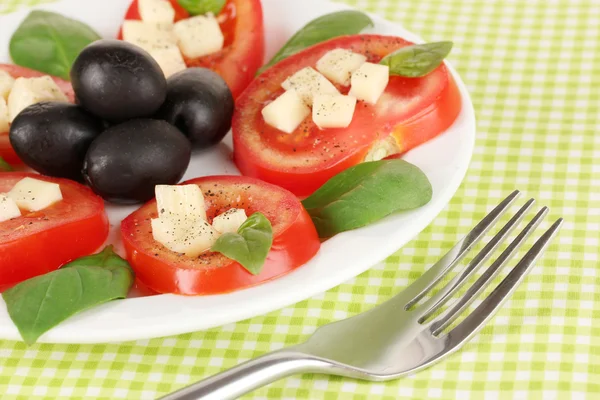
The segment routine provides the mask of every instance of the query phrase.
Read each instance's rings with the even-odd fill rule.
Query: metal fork
[[[364,313],[320,327],[305,343],[266,354],[166,396],[162,400],[184,400],[199,399],[222,400],[233,399],[289,375],[308,372],[331,374],[360,379],[379,381],[395,379],[430,366],[460,348],[481,329],[515,290],[557,233],[563,221],[559,219],[543,234],[502,281],[482,303],[462,321],[448,332],[444,332],[491,282],[536,228],[549,210],[544,206],[490,266],[465,293],[438,315],[434,316],[441,308],[491,256],[523,219],[534,203],[531,198],[500,230],[470,262],[466,267],[438,292],[425,301],[418,304],[464,257],[509,208],[520,194],[516,190],[497,206],[445,255],[410,286],[390,300]]]

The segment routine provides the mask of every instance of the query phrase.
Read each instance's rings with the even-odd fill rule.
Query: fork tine
[[[477,297],[493,280],[510,259],[515,255],[522,245],[539,225],[547,214],[548,208],[544,206],[511,243],[482,275],[452,307],[446,310],[431,323],[430,331],[435,335],[437,335],[457,318],[463,310],[467,308]]]
[[[458,290],[465,284],[468,280],[493,254],[498,247],[503,243],[506,238],[520,223],[536,200],[530,198],[521,208],[484,247],[471,261],[463,271],[455,277],[435,295],[419,308],[424,311],[420,321],[424,321],[433,313],[441,307]]]
[[[561,217],[540,237],[532,247],[511,271],[484,301],[458,325],[447,334],[449,352],[458,348],[472,336],[478,332],[485,324],[497,311],[516,289],[533,266],[546,249],[559,230],[563,222]]]
[[[447,253],[412,284],[403,291],[402,295],[412,299],[406,303],[405,309],[408,309],[414,305],[442,279],[457,263],[461,261],[474,245],[476,245],[487,232],[508,209],[521,193],[517,190],[515,190],[479,222],[465,237],[455,244],[451,250]]]

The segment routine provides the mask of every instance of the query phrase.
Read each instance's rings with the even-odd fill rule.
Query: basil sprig
[[[237,233],[223,233],[212,246],[211,251],[218,252],[238,262],[253,275],[257,275],[261,272],[273,242],[273,235],[271,223],[262,213],[256,212],[249,217],[239,228]]]
[[[60,269],[22,282],[4,292],[2,296],[6,303],[9,315],[17,327],[24,341],[28,344],[33,344],[44,333],[70,317],[80,312],[115,299],[125,298],[134,281],[134,274],[128,263],[114,252],[111,245],[100,253],[78,259],[67,264]]]
[[[216,15],[220,13],[224,6],[227,0],[177,0],[178,4],[183,8],[191,15],[198,15],[205,14],[210,12]]]
[[[306,48],[316,44],[339,36],[356,34],[360,32],[365,28],[374,26],[373,21],[365,14],[361,12],[352,10],[346,10],[324,15],[310,22],[294,34],[266,65],[261,68],[257,74],[259,74],[271,66],[284,59]]]
[[[390,75],[409,77],[421,77],[427,75],[440,65],[452,49],[453,43],[449,41],[438,42],[423,44],[418,44],[404,47],[384,57],[379,63],[390,67]]]
[[[401,159],[391,159],[378,161],[362,163],[347,169],[329,180],[320,188],[302,202],[314,222],[320,237],[326,238],[345,231],[365,226],[377,221],[394,212],[412,209],[425,205],[431,200],[432,194],[431,184],[423,172],[417,167]]]
[[[37,10],[31,12],[12,35],[9,46],[10,56],[15,64],[43,72],[69,80],[69,75],[72,64],[83,48],[94,41],[100,39],[99,35],[87,25],[83,23],[56,13],[45,11]]]
[[[7,162],[1,157],[0,158],[0,172],[9,172],[14,170],[11,165]]]

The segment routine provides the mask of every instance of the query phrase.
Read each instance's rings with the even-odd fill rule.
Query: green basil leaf
[[[68,80],[71,67],[74,61],[84,47],[96,40],[100,39],[99,35],[87,25],[83,23],[52,12],[36,10],[31,12],[12,35],[9,46],[11,58],[15,64],[36,70]]]
[[[198,15],[205,14],[210,12],[216,15],[220,13],[224,6],[227,0],[178,0],[179,5],[186,10],[189,14],[194,15]]]
[[[381,219],[393,212],[412,209],[425,205],[431,200],[432,194],[431,184],[423,172],[417,167],[401,159],[391,159],[378,161],[361,163],[344,171],[330,179],[320,188],[302,202],[310,215],[316,227],[320,237],[325,238],[330,237],[338,233],[368,225]]]
[[[9,172],[14,170],[11,165],[6,162],[1,156],[0,159],[0,172]]]
[[[373,21],[365,14],[361,12],[352,10],[347,10],[324,15],[310,22],[293,35],[267,64],[260,69],[257,74],[259,74],[271,66],[284,59],[306,48],[316,44],[339,36],[356,34],[360,32],[365,28],[374,26]]]
[[[134,274],[127,262],[115,254],[110,246],[101,253],[76,260],[55,271],[22,282],[2,293],[10,317],[17,327],[24,341],[28,344],[32,344],[45,332],[72,316],[80,312],[112,300],[125,298],[134,281]]]
[[[273,237],[271,222],[261,212],[256,212],[249,217],[240,227],[236,233],[226,233],[219,237],[211,248],[211,251],[218,252],[236,261],[254,275],[258,275],[261,271],[272,245]]]
[[[424,44],[420,44],[404,47],[384,57],[379,63],[390,67],[390,75],[394,75],[408,77],[421,77],[427,75],[440,65],[452,49],[453,43],[449,41],[436,42]]]

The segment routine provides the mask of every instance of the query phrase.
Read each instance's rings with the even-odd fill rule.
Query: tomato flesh
[[[229,292],[261,283],[285,274],[310,260],[319,249],[320,243],[316,230],[306,211],[294,195],[283,189],[252,178],[235,176],[212,176],[190,180],[184,184],[198,184],[204,193],[209,223],[217,215],[231,208],[244,208],[248,216],[255,212],[261,212],[269,219],[273,228],[273,244],[261,273],[257,275],[253,275],[236,262],[218,253],[206,252],[196,258],[191,258],[169,250],[153,239],[150,221],[158,216],[155,200],[150,201],[125,219],[120,226],[128,260],[134,269],[139,280],[150,289],[162,293],[174,293],[188,295],[197,295]]]
[[[377,63],[386,55],[398,49],[413,44],[400,38],[376,35],[355,35],[336,38],[309,48],[280,62],[260,75],[237,100],[233,122],[234,160],[242,173],[282,186],[299,196],[309,195],[334,175],[362,161],[369,150],[375,143],[392,135],[403,153],[441,133],[452,124],[460,112],[461,102],[459,91],[446,66],[442,65],[425,77],[411,78],[391,76],[386,90],[375,106],[358,101],[350,127],[320,130],[309,116],[292,134],[286,134],[266,124],[261,113],[263,107],[284,92],[280,85],[285,79],[304,67],[315,67],[318,60],[327,52],[336,48],[343,48],[366,55],[369,62]],[[350,88],[338,86],[341,93],[347,94]]]
[[[0,157],[1,157],[10,164],[18,164],[22,163],[14,151],[10,143],[8,132],[0,132]],[[27,78],[38,77],[48,75],[44,73],[15,65],[5,64],[0,64],[0,69],[6,72],[14,78],[22,77]],[[75,97],[71,84],[57,77],[51,77],[72,103]]]
[[[64,179],[48,177],[31,173],[18,172],[0,173],[0,193],[8,192],[17,182],[26,177],[58,183],[64,199],[40,211],[34,212],[22,211],[22,216],[0,223],[0,288],[10,286],[29,278],[49,272],[72,260],[92,253],[104,243],[108,235],[109,224],[102,199],[96,195],[88,188],[78,183]]]
[[[220,74],[230,88],[234,97],[236,99],[253,79],[256,72],[262,64],[265,50],[263,16],[260,0],[227,0],[226,4],[217,17],[225,39],[223,49],[216,53],[193,59],[185,58],[187,67],[203,67],[208,68]],[[138,8],[138,0],[133,0],[125,16],[126,20],[141,20]],[[169,0],[176,12],[175,22],[189,17],[187,11],[180,6],[176,0]],[[121,31],[117,38],[122,39]]]

